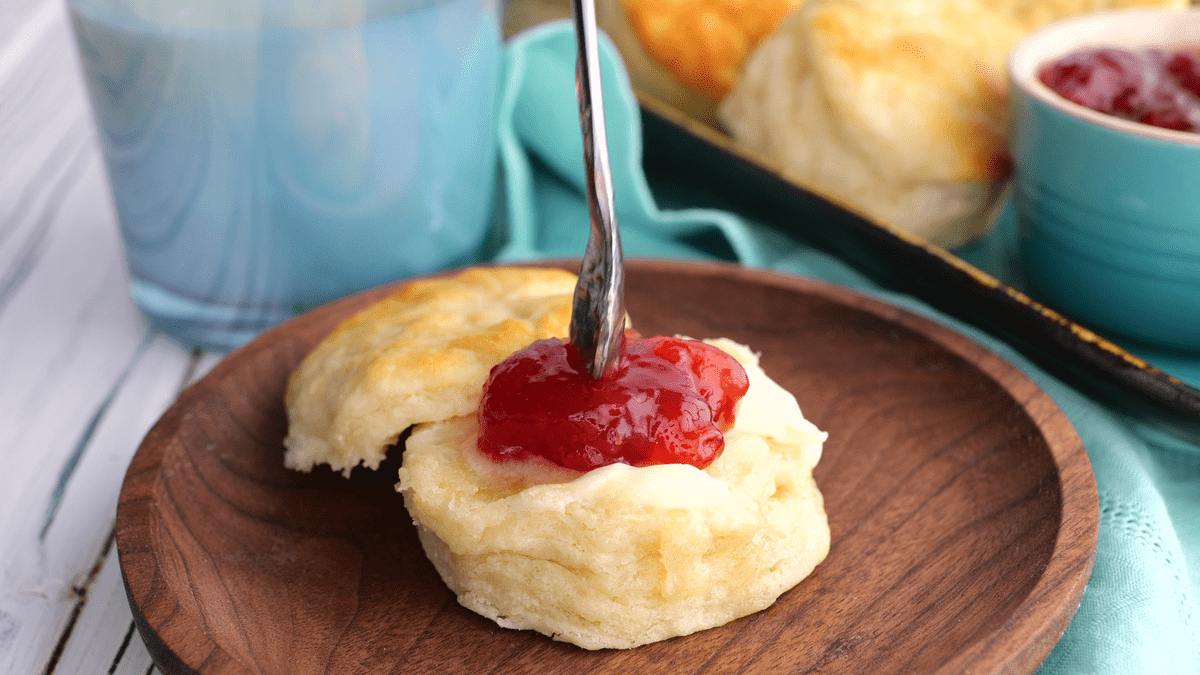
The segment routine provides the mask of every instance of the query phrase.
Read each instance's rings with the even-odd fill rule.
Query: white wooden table
[[[156,670],[134,627],[121,582],[113,538],[115,507],[124,472],[141,438],[183,386],[215,364],[221,355],[194,353],[147,329],[128,296],[113,207],[63,0],[0,0],[0,674],[146,674]]]

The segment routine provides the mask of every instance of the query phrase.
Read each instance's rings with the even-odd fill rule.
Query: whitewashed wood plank
[[[161,673],[154,664],[144,644],[135,630],[131,635],[131,640],[124,655],[111,675],[152,675]],[[51,675],[70,675],[72,674],[57,672]],[[81,671],[80,675],[87,675]]]
[[[59,462],[59,474],[51,477],[52,486],[63,485],[61,500],[55,509],[52,496],[25,513],[27,526],[16,531],[17,539],[5,540],[13,547],[0,558],[0,564],[10,579],[18,582],[19,594],[0,597],[0,609],[15,617],[18,623],[13,648],[7,658],[8,672],[41,672],[68,627],[75,607],[81,596],[86,597],[88,576],[111,531],[121,482],[130,458],[144,434],[174,397],[190,364],[190,354],[165,337],[157,337],[132,359],[127,376],[119,377],[114,394],[106,406],[103,401],[94,413],[98,418],[89,436],[77,441],[78,461],[67,476],[71,461]],[[85,602],[83,615],[75,622],[71,635],[80,630],[89,635],[95,627],[81,622],[89,610]],[[44,524],[52,514],[48,529]],[[47,493],[43,479],[42,494]]]
[[[40,253],[45,249],[51,225],[68,190],[74,189],[89,166],[99,157],[98,145],[77,62],[73,40],[60,0],[45,4],[55,12],[38,12],[54,20],[43,30],[23,30],[41,37],[36,43],[21,51],[20,67],[0,82],[0,256],[0,312],[25,281]],[[100,216],[108,215],[104,226],[113,228],[112,206],[102,169],[100,188],[90,208]],[[14,60],[11,44],[0,48]]]
[[[53,675],[89,675],[101,673],[127,673],[131,675],[144,675],[152,667],[152,660],[133,626],[133,621],[120,575],[115,547],[110,547],[102,568],[94,584],[88,590],[84,607],[53,671]]]
[[[127,296],[125,277],[112,221],[94,205],[103,188],[97,161],[66,190],[48,187],[65,197],[60,204],[47,204],[45,243],[30,260],[28,273],[0,309],[0,352],[7,356],[0,364],[0,380],[7,384],[0,392],[0,455],[9,470],[0,475],[0,485],[23,486],[26,480],[55,467],[54,458],[63,459],[142,341],[146,330]],[[22,489],[0,491],[0,513],[15,513],[16,503],[37,497]],[[0,521],[0,538],[7,534]]]
[[[23,61],[63,12],[64,8],[63,4],[55,0],[5,0],[0,6],[0,82],[4,81],[11,73],[20,68]]]
[[[14,214],[4,225],[6,232],[36,233],[36,245],[18,245],[21,257],[6,269],[9,280],[0,310],[0,379],[6,386],[0,389],[0,460],[5,466],[0,481],[0,672],[35,673],[43,668],[76,604],[73,588],[86,580],[109,528],[121,473],[140,436],[178,389],[191,356],[176,347],[173,352],[156,343],[138,357],[146,329],[129,300],[106,180],[88,126],[58,127],[63,137],[24,147],[25,176],[41,176],[16,186],[12,172],[0,191],[0,213]],[[59,487],[66,488],[52,527],[42,533]],[[47,105],[24,107],[21,118],[54,109]],[[107,435],[113,450],[91,452]],[[130,384],[145,373],[149,383]],[[129,363],[136,366],[122,383]],[[63,146],[80,150],[54,152]],[[18,238],[7,237],[4,246]]]
[[[216,366],[225,357],[225,353],[205,349],[201,351],[192,370],[189,374],[185,386],[189,386],[199,380]]]
[[[140,640],[135,632],[130,647],[130,651],[135,653],[130,657],[124,658],[111,675],[161,675],[161,671],[154,665],[144,645]],[[147,666],[143,668],[143,659]]]
[[[8,68],[0,64],[0,70],[8,70],[7,76],[0,77],[0,157],[0,199],[12,200],[21,192],[13,188],[28,182],[41,183],[32,173],[41,167],[45,157],[52,155],[63,136],[79,136],[74,128],[70,134],[63,132],[69,127],[84,126],[88,137],[95,136],[95,128],[80,71],[74,39],[61,1],[49,0],[38,13],[37,21],[23,30],[21,34],[37,40],[24,42],[19,50],[16,45],[0,43],[0,62],[7,60]],[[10,214],[6,209],[2,226],[9,226]]]
[[[113,521],[120,488],[126,468],[145,434],[175,397],[183,377],[190,367],[190,354],[175,342],[163,336],[155,336],[135,359],[132,367],[101,416],[73,471],[64,483],[60,502],[51,505],[40,537],[49,553],[55,557],[70,558],[73,549],[87,541],[103,546]]]
[[[49,0],[6,0],[0,3],[0,46],[6,45],[15,40],[15,36],[25,27],[27,22],[34,13],[44,5],[48,4]]]

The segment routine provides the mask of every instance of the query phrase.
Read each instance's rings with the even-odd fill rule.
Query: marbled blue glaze
[[[1141,125],[1102,118],[1062,99],[1046,101],[1054,93],[1014,72],[1010,85],[1020,261],[1034,296],[1089,326],[1171,348],[1200,349],[1200,135],[1137,130]],[[1055,47],[1070,52],[1070,42]]]
[[[370,286],[475,260],[486,234],[495,177],[495,121],[500,61],[499,13],[495,0],[376,1],[320,4],[274,0],[228,4],[230,16],[177,17],[168,13],[147,18],[147,9],[196,8],[189,0],[151,0],[125,5],[119,0],[70,0],[71,13],[103,146],[128,262],[132,295],[149,321],[186,342],[229,348],[303,309]],[[302,9],[329,17],[301,17]]]

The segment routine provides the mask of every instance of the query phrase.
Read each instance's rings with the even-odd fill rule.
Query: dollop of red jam
[[[1200,54],[1195,50],[1180,50],[1152,49],[1136,52],[1113,48],[1097,48],[1079,52],[1050,63],[1039,71],[1039,79],[1048,87],[1068,100],[1105,114],[1162,128],[1200,133]]]
[[[560,339],[539,340],[494,367],[485,386],[479,414],[480,427],[478,448],[496,461],[521,460],[538,457],[570,469],[585,471],[615,463],[642,466],[682,462],[704,469],[724,450],[724,432],[733,424],[735,406],[748,390],[748,378],[742,366],[724,351],[699,341],[667,337],[643,338],[629,330],[616,368],[600,380],[593,380],[576,348]]]

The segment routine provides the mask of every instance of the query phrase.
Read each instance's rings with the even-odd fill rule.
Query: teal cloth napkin
[[[992,232],[982,239],[956,251],[957,255],[975,266],[985,270],[1014,288],[1028,292],[1026,281],[1018,260],[1015,205],[1010,199],[1003,207]],[[1200,389],[1200,357],[1195,355],[1156,349],[1147,345],[1128,343],[1124,347],[1159,368],[1195,387]]]
[[[847,286],[940,322],[989,347],[1031,377],[1058,403],[1080,434],[1093,464],[1100,498],[1099,545],[1094,571],[1074,620],[1038,673],[1075,675],[1200,674],[1200,449],[1114,412],[1036,367],[1004,342],[931,309],[920,300],[881,288],[839,260],[736,214],[711,209],[661,208],[655,195],[668,195],[674,204],[689,204],[689,186],[666,183],[650,186],[641,168],[641,119],[628,77],[612,44],[602,38],[603,83],[616,208],[628,257],[722,259],[818,278]],[[507,48],[501,108],[500,147],[506,195],[505,240],[495,256],[501,262],[580,256],[586,244],[588,216],[584,199],[582,143],[575,92],[575,37],[569,23],[544,25],[514,37]],[[980,261],[1004,263],[995,246],[985,246],[975,255]],[[1183,364],[1200,370],[1200,358]]]

